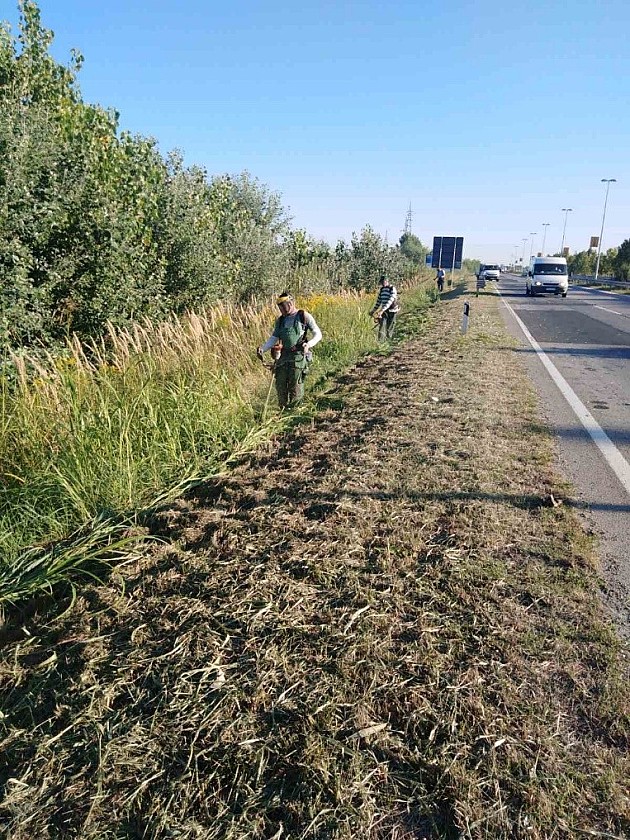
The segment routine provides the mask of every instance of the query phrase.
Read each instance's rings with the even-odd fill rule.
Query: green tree
[[[428,249],[421,241],[418,237],[410,233],[403,233],[399,241],[400,250],[403,256],[417,267],[425,266],[425,260]]]
[[[599,272],[600,276],[609,277],[615,275],[615,267],[618,250],[615,246],[600,255],[600,270]]]
[[[233,281],[234,267],[223,259],[218,232],[221,215],[225,210],[229,189],[226,185],[224,201],[209,187],[206,171],[198,167],[185,168],[180,152],[171,152],[167,158],[166,177],[159,186],[159,213],[152,235],[155,241],[163,274],[163,289],[166,309],[178,313],[203,305],[225,294],[225,286]]]
[[[313,240],[305,230],[292,230],[279,196],[249,174],[209,176],[201,167],[186,168],[178,151],[162,158],[153,140],[119,131],[117,112],[83,102],[77,79],[83,59],[75,50],[67,67],[59,64],[48,53],[54,34],[43,27],[39,8],[33,0],[22,0],[18,36],[13,38],[8,25],[0,25],[0,351],[21,346],[52,345],[74,332],[81,337],[101,335],[108,320],[120,324],[142,315],[154,318],[207,304],[219,298],[244,302],[292,283],[302,290],[373,287],[383,271],[396,281],[416,271],[426,250],[417,237],[403,237],[398,247],[392,248],[368,226],[348,244],[340,241],[333,250],[325,242]]]
[[[314,258],[314,254],[311,243],[305,230],[298,229],[289,232],[287,237],[286,244],[288,251],[288,258],[290,267],[295,270],[306,266],[312,262]]]
[[[473,274],[477,274],[479,270],[480,265],[480,261],[476,259],[464,259],[462,262],[462,266],[463,270],[469,273]]]
[[[388,253],[389,249],[383,238],[368,225],[362,229],[361,234],[352,233],[349,260],[349,283],[352,288],[359,289],[373,287],[378,281],[380,275],[388,271],[390,260]]]
[[[277,277],[286,275],[287,268],[287,251],[283,244],[289,229],[288,220],[279,196],[246,171],[236,176],[222,176],[212,179],[210,186],[210,201],[214,216],[219,260],[225,267],[225,283],[235,300],[246,301],[273,291]]]
[[[571,273],[578,275],[590,275],[595,273],[596,253],[590,250],[586,250],[569,256],[567,260],[568,268]]]
[[[621,244],[617,250],[617,253],[613,262],[613,269],[615,276],[619,279],[626,280],[630,280],[630,239],[626,239]]]
[[[157,187],[165,178],[165,168],[153,142],[126,134],[118,138],[116,113],[82,103],[76,82],[80,59],[76,54],[70,68],[61,67],[46,53],[53,35],[42,27],[37,5],[27,1],[21,6],[20,35],[16,42],[8,38],[6,28],[1,40],[0,129],[0,279],[3,291],[2,340],[15,345],[54,341],[70,331],[98,335],[107,319],[120,320],[161,310],[161,273],[157,252],[150,234],[157,215]]]

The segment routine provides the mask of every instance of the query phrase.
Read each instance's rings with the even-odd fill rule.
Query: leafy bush
[[[145,317],[158,320],[220,300],[241,303],[263,298],[287,286],[303,292],[374,288],[380,273],[386,271],[397,282],[417,271],[416,250],[424,248],[418,239],[412,254],[406,246],[391,247],[368,226],[353,236],[350,247],[341,241],[334,250],[291,226],[279,196],[248,173],[210,176],[200,167],[184,168],[181,154],[174,152],[162,159],[153,140],[119,131],[117,112],[84,103],[76,80],[84,59],[75,51],[68,67],[60,66],[48,53],[53,34],[42,26],[39,8],[33,0],[25,0],[21,7],[19,38],[14,39],[6,26],[0,30],[0,356],[19,348],[34,354],[42,347],[59,347],[74,333],[82,339],[102,336],[108,322],[120,326]]]

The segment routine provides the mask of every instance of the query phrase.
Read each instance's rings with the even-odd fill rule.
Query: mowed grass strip
[[[454,290],[442,303],[423,332],[385,356],[371,357],[340,377],[319,402],[320,413],[235,469],[229,477],[201,488],[155,517],[154,530],[171,543],[121,567],[107,585],[85,587],[69,611],[45,626],[26,618],[23,636],[4,647],[1,669],[4,726],[1,819],[11,838],[325,838],[561,838],[630,836],[628,660],[600,605],[592,545],[571,506],[571,489],[554,473],[552,440],[541,432],[535,401],[490,295],[474,301],[469,335],[459,337],[462,298]],[[416,334],[413,312],[407,311],[400,328]]]

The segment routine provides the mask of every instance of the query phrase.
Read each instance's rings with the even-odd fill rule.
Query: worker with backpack
[[[292,296],[285,290],[276,301],[280,314],[274,325],[273,333],[264,344],[257,348],[257,355],[262,361],[265,351],[271,351],[274,362],[272,369],[274,374],[279,406],[285,408],[298,404],[304,397],[304,379],[312,357],[312,348],[322,339],[322,334],[313,316],[304,310],[298,310]]]

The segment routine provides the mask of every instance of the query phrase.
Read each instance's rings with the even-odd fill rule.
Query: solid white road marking
[[[611,313],[622,317],[629,317],[629,316],[623,313],[617,312],[606,307],[601,306],[597,305],[594,305],[594,308],[597,308]]]
[[[584,291],[589,291],[590,293],[598,295],[598,294],[611,296],[622,297],[622,292],[617,293],[601,289],[594,289],[587,286],[581,286],[578,284],[569,287],[577,290]]]
[[[584,427],[602,453],[604,457],[626,491],[630,496],[630,465],[589,411],[583,404],[540,346],[532,336],[523,322],[508,303],[502,299],[505,305],[511,313],[557,386]]]

